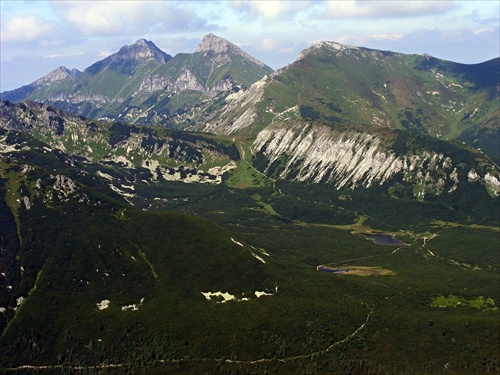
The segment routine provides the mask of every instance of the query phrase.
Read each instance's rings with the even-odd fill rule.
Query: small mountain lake
[[[376,244],[380,245],[393,246],[399,246],[404,245],[406,244],[402,241],[391,235],[380,233],[360,233],[360,235],[367,239],[372,241]]]

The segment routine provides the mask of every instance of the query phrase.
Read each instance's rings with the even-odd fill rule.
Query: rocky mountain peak
[[[111,68],[118,69],[123,71],[128,70],[127,74],[131,74],[136,66],[141,63],[149,61],[155,61],[161,64],[167,63],[172,57],[159,49],[153,42],[144,39],[140,39],[134,43],[135,44],[123,46],[118,52],[111,55],[102,60],[95,63],[85,70],[91,74],[95,74],[107,68]]]
[[[148,46],[148,43],[151,43],[152,45],[152,42],[148,42],[146,39],[142,38],[138,40],[133,44],[135,45],[144,46]]]
[[[333,52],[342,52],[356,50],[360,48],[331,41],[323,41],[315,44],[307,48],[300,52],[298,58],[299,60],[310,54],[323,50],[327,50]]]
[[[35,80],[35,84],[46,84],[54,82],[65,79],[69,77],[75,78],[79,76],[81,73],[78,69],[69,69],[63,66],[60,66],[45,76],[36,81]]]
[[[237,47],[228,41],[211,33],[209,33],[204,37],[202,41],[197,48],[196,52],[213,51],[219,53],[226,52],[233,47]]]
[[[115,59],[148,60],[155,60],[160,63],[164,64],[173,57],[162,51],[152,42],[141,38],[132,45],[122,47],[117,54],[110,56],[111,57],[116,56]]]
[[[208,33],[202,40],[202,41],[197,48],[196,52],[206,52],[211,51],[220,54],[226,53],[230,52],[245,58],[261,66],[265,66],[264,63],[254,58],[245,52],[240,48],[234,44],[226,40],[211,33]]]

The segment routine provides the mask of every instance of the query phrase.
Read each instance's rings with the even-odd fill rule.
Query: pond
[[[406,244],[402,241],[391,235],[380,233],[361,233],[360,235],[367,239],[372,241],[376,244],[380,245],[395,246],[399,246],[404,245]]]
[[[331,268],[324,266],[318,266],[317,269],[322,272],[335,273],[344,273],[349,272],[349,269]]]

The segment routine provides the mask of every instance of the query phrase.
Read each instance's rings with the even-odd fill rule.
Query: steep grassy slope
[[[459,139],[483,150],[496,157],[500,156],[498,146],[490,141],[498,134],[499,98],[498,88],[499,66],[498,59],[475,65],[464,65],[441,60],[429,56],[409,55],[346,46],[325,41],[305,50],[296,62],[279,72],[267,86],[260,110],[264,119],[292,108],[296,107],[301,116],[309,120],[322,119],[333,124],[361,124],[371,126],[404,129],[442,139]],[[478,137],[472,140],[472,133]]]

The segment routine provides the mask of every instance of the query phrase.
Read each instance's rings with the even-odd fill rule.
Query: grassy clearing
[[[490,226],[479,225],[477,224],[466,225],[458,223],[441,221],[442,220],[437,220],[432,223],[436,226],[444,228],[461,228],[461,227],[477,229],[485,229],[492,230],[498,232],[500,232],[500,227]]]
[[[273,184],[275,180],[267,176],[254,167],[252,160],[251,142],[247,140],[236,140],[236,144],[238,145],[238,149],[240,153],[241,159],[237,164],[237,168],[232,171],[231,176],[226,182],[228,187],[243,189],[254,187],[262,187]]]
[[[377,266],[371,266],[373,267],[365,266],[352,266],[344,265],[340,267],[332,265],[324,265],[320,266],[327,270],[335,270],[334,274],[335,273],[341,275],[367,276],[387,276],[394,275],[394,272],[384,268]]]
[[[263,207],[264,211],[269,214],[279,216],[279,214],[275,211],[271,205],[267,203],[262,201],[261,198],[260,194],[254,193],[256,194],[251,195],[251,196],[256,202],[259,206]]]
[[[153,276],[156,280],[158,279],[158,275],[155,271],[154,267],[150,261],[147,258],[145,254],[142,250],[137,247],[136,248],[140,256],[149,267],[151,270]]]
[[[456,308],[459,306],[469,307],[479,309],[483,311],[491,311],[498,310],[492,298],[487,298],[480,296],[474,299],[466,300],[468,299],[458,297],[452,294],[447,297],[443,295],[434,298],[430,306],[437,307],[449,307]]]

